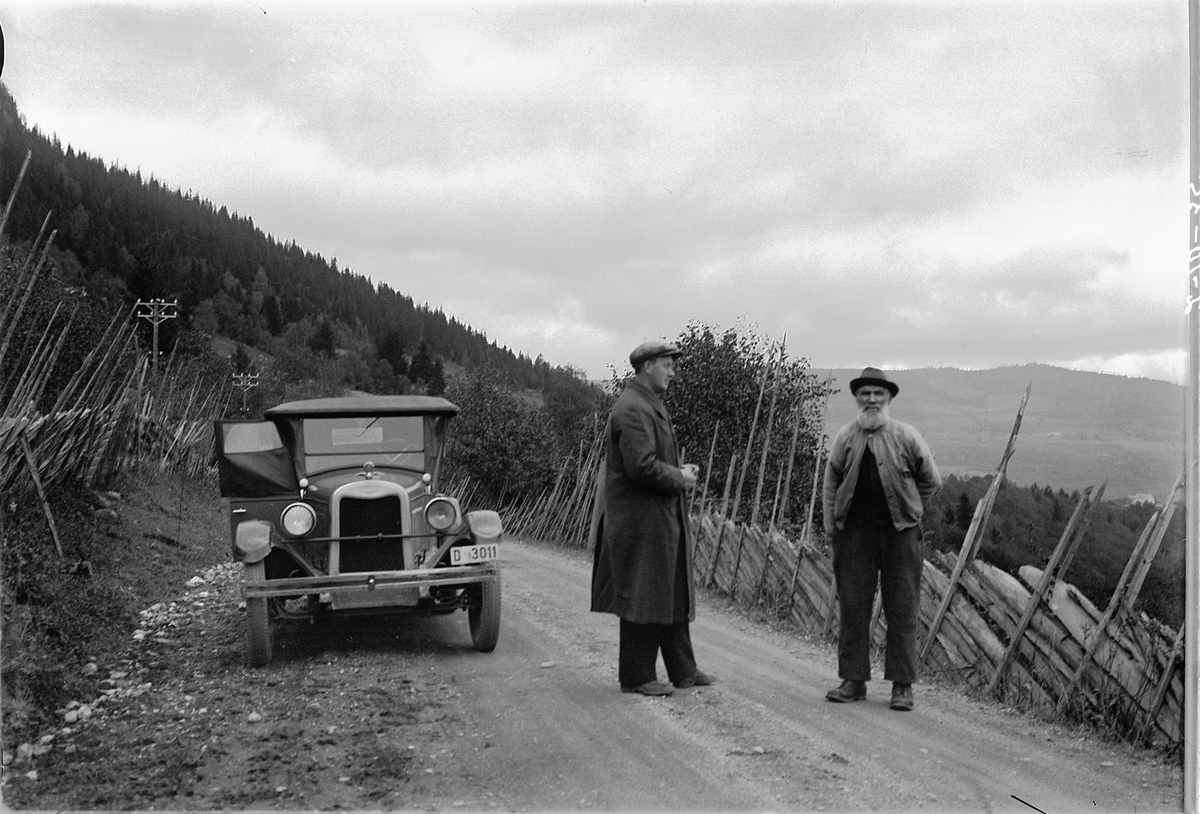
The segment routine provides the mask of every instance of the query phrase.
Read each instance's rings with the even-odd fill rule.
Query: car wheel
[[[499,578],[481,583],[479,587],[479,602],[468,609],[468,617],[471,636],[475,649],[481,652],[490,652],[494,650],[498,640],[500,624],[501,594]]]
[[[267,597],[251,597],[246,599],[247,627],[247,638],[250,664],[255,667],[262,666],[270,662],[272,658],[272,645],[268,601]],[[262,581],[265,577],[265,561],[245,564],[243,577],[248,581]]]

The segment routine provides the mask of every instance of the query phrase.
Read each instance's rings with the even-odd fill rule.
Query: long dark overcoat
[[[591,611],[617,614],[622,619],[641,624],[669,624],[695,618],[695,598],[690,583],[692,564],[683,496],[685,492],[675,436],[664,404],[652,390],[636,378],[629,381],[615,403],[606,428],[604,477],[599,480],[591,533],[594,555]],[[687,608],[676,608],[674,602],[680,546],[686,561]]]

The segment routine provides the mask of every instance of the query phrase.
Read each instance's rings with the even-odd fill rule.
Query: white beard
[[[889,418],[889,408],[886,403],[877,409],[865,408],[860,408],[856,421],[859,427],[868,432],[878,430],[886,424]]]

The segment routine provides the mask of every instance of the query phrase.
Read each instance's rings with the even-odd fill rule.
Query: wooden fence
[[[162,470],[184,471],[195,477],[212,467],[212,419],[222,414],[234,391],[227,382],[216,388],[204,385],[202,373],[178,370],[174,354],[162,374],[152,376],[149,358],[138,348],[134,313],[115,313],[100,335],[83,336],[72,327],[80,304],[77,296],[61,299],[51,313],[38,312],[32,296],[39,285],[55,285],[45,279],[46,257],[55,234],[40,234],[23,258],[17,258],[3,241],[3,225],[12,204],[12,195],[0,221],[0,369],[11,372],[0,384],[0,494],[11,500],[36,492],[54,529],[45,492],[60,483],[77,482],[96,488],[127,465],[152,463]],[[67,341],[86,343],[90,351],[69,370],[60,370]],[[51,380],[66,381],[51,389]]]
[[[35,489],[42,492],[62,482],[80,482],[92,488],[108,481],[114,474],[133,463],[156,465],[160,470],[184,471],[195,477],[210,468],[212,455],[212,419],[222,413],[233,394],[232,388],[204,389],[198,373],[180,385],[180,376],[162,375],[157,385],[151,381],[148,359],[137,354],[131,318],[116,320],[110,336],[102,337],[56,402],[43,411],[36,407],[41,386],[54,368],[54,360],[30,359],[25,369],[39,367],[42,373],[19,385],[0,404],[0,493],[13,497]],[[69,323],[57,326],[64,336],[70,327]]]

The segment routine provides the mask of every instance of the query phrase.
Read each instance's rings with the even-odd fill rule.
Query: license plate
[[[495,543],[488,544],[467,546],[458,546],[450,548],[450,555],[451,565],[457,566],[499,560],[499,545]]]

